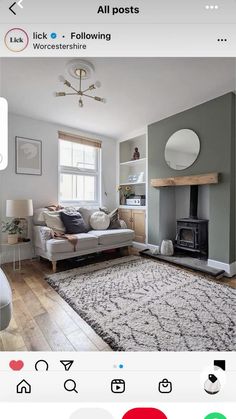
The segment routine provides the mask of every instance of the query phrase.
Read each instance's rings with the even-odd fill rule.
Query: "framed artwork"
[[[42,175],[42,142],[39,140],[32,139],[21,137],[16,136],[15,140],[16,150],[16,173],[19,174],[38,175]]]

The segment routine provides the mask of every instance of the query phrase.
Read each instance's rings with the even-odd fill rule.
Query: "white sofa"
[[[78,240],[74,251],[74,245],[66,239],[62,239],[52,238],[51,233],[51,229],[46,226],[42,220],[40,213],[43,209],[38,210],[33,219],[34,223],[34,243],[36,256],[40,256],[47,259],[52,262],[53,272],[56,272],[57,261],[93,253],[100,252],[106,250],[131,246],[134,238],[134,231],[126,228],[102,230],[91,230],[87,233],[76,234]],[[89,224],[89,219],[85,221]]]
[[[0,331],[6,329],[8,326],[10,322],[12,314],[12,292],[8,281],[6,276],[2,270],[1,268],[0,271]]]

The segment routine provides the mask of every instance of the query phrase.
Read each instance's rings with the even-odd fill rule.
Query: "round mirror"
[[[173,169],[178,170],[182,170],[187,168],[191,166],[196,160],[199,154],[200,150],[200,141],[198,135],[193,131],[189,129],[183,129],[176,132],[171,136],[167,142],[165,149],[165,159],[167,164]]]

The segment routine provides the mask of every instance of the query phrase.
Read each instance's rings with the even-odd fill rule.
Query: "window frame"
[[[61,204],[71,206],[69,205],[76,206],[85,206],[89,207],[94,206],[100,206],[101,198],[101,156],[102,152],[101,148],[90,145],[92,146],[87,145],[87,147],[92,147],[96,149],[96,169],[94,170],[91,169],[77,168],[73,166],[65,166],[60,164],[60,151],[61,153],[60,141],[66,141],[68,140],[63,140],[59,135],[58,140],[58,202]],[[61,174],[66,174],[82,176],[92,176],[95,180],[95,200],[65,200],[61,199]],[[67,141],[72,143],[74,141]]]

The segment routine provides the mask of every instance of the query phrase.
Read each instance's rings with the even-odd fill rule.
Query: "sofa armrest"
[[[34,243],[35,247],[38,247],[44,250],[45,251],[47,250],[46,246],[46,242],[51,239],[53,238],[53,232],[51,228],[44,226],[34,226],[33,230],[34,232]]]

